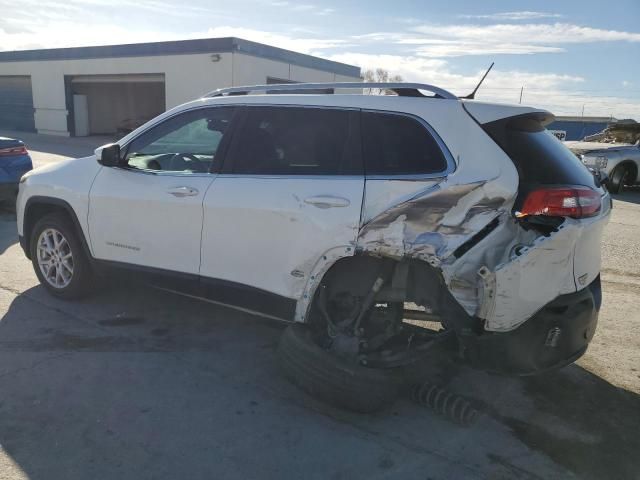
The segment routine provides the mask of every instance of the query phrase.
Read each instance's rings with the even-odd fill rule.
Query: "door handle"
[[[321,195],[305,198],[304,201],[307,204],[312,205],[318,208],[325,209],[337,207],[346,207],[350,205],[350,201],[346,198],[328,195]]]
[[[176,197],[183,197],[194,196],[198,195],[199,191],[195,188],[184,186],[180,186],[182,187],[177,187],[169,189],[168,193]]]

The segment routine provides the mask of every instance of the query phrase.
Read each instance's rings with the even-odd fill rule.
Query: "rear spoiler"
[[[485,124],[513,117],[521,117],[526,116],[536,118],[542,125],[546,125],[552,122],[555,118],[553,114],[546,110],[519,105],[501,104],[472,101],[463,101],[463,106],[469,115],[473,118],[480,124]]]

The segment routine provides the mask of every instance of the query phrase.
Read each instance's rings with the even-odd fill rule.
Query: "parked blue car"
[[[32,161],[25,145],[22,141],[15,139],[4,137],[0,137],[0,203],[14,203],[18,190],[19,181],[23,174],[33,169]]]

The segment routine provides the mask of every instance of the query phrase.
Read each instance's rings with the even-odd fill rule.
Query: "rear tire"
[[[294,324],[284,331],[278,347],[279,362],[285,376],[293,383],[309,394],[331,404],[359,413],[371,413],[392,405],[397,396],[400,383],[392,371],[368,368],[349,362],[323,349],[314,342],[310,329],[306,325]]]
[[[629,168],[623,165],[618,165],[620,166],[615,167],[611,174],[609,183],[608,188],[611,193],[618,194],[622,192],[624,187],[625,182],[628,178],[631,172]]]
[[[89,293],[93,284],[93,274],[90,263],[79,238],[75,227],[65,215],[58,213],[52,213],[44,216],[36,222],[32,231],[30,241],[30,250],[32,262],[35,272],[41,284],[54,296],[68,300],[80,298]]]

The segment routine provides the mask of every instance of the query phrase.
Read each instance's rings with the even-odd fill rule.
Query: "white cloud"
[[[504,42],[511,42],[518,43],[525,42],[531,44],[546,45],[558,43],[564,44],[571,43],[587,43],[607,41],[619,41],[640,42],[640,33],[595,28],[565,23],[556,23],[552,24],[503,24],[481,25],[450,25],[446,26],[426,25],[415,27],[414,31],[431,36],[460,40],[481,40],[495,43]]]
[[[285,8],[289,11],[301,12],[305,12],[312,13],[316,15],[328,15],[333,13],[336,11],[332,8],[328,8],[314,4],[299,3],[291,1],[285,0],[272,0],[267,2],[270,6],[278,8]]]
[[[566,50],[560,45],[571,44],[617,41],[640,42],[640,33],[594,28],[565,23],[543,24],[503,24],[477,25],[473,24],[461,25],[426,25],[414,26],[403,32],[376,32],[352,37],[362,42],[404,45],[414,47],[413,51],[421,55],[436,57],[450,57],[468,55],[559,53]]]
[[[498,20],[502,21],[507,20],[515,21],[524,20],[531,20],[551,18],[559,18],[563,15],[554,13],[530,11],[514,11],[510,12],[501,12],[489,14],[469,15],[459,15],[459,18],[476,19]]]
[[[453,72],[448,62],[443,59],[436,59],[412,56],[386,55],[351,53],[339,53],[327,56],[327,58],[346,63],[359,65],[364,69],[384,68],[395,74],[401,75],[405,81],[431,83],[451,90],[458,95],[464,95],[474,87],[484,72],[480,70],[471,75],[464,75]],[[548,73],[536,73],[514,70],[508,71],[492,70],[481,88],[486,91],[498,91],[519,90],[522,85],[535,85],[536,89],[547,89],[580,84],[586,80],[579,76],[563,75]]]
[[[39,29],[32,31],[28,29],[15,33],[10,33],[0,27],[0,50],[16,50],[78,46],[84,46],[105,45],[117,43],[134,43],[202,38],[227,37],[237,37],[303,53],[311,54],[329,50],[339,47],[344,48],[353,45],[343,40],[306,37],[294,38],[287,35],[252,29],[222,26],[211,28],[205,31],[194,32],[187,35],[164,31],[154,31],[139,29],[131,29],[114,25],[88,25],[66,22],[60,22],[50,23],[47,29],[43,31]]]
[[[426,40],[420,42],[414,50],[418,55],[430,57],[446,57],[505,54],[528,55],[542,53],[557,53],[564,52],[566,49],[556,46],[535,45],[524,43],[520,44],[507,42],[502,43],[496,42],[486,42],[486,43],[466,41]],[[403,41],[402,44],[408,44],[413,43],[408,41]]]
[[[313,54],[366,68],[384,67],[393,74],[399,74],[407,81],[431,83],[450,90],[459,95],[468,95],[484,72],[479,70],[465,76],[456,70],[453,61],[445,58],[463,54],[556,52],[562,49],[544,38],[544,31],[533,29],[531,25],[522,25],[525,33],[505,29],[501,26],[491,25],[486,28],[477,26],[444,27],[420,26],[419,30],[407,33],[377,32],[357,37],[337,38],[322,37],[309,32],[274,33],[266,30],[221,26],[184,35],[172,30],[130,28],[113,23],[105,24],[63,20],[55,18],[44,19],[47,28],[31,23],[7,23],[5,16],[0,27],[0,50],[110,44],[230,36],[234,36],[304,53]],[[597,95],[580,90],[587,80],[577,75],[561,75],[550,72],[533,72],[522,70],[502,70],[497,69],[491,72],[478,94],[479,100],[518,103],[520,88],[524,86],[523,103],[539,106],[558,114],[579,114],[585,104],[585,114],[640,118],[640,99],[624,98],[622,86],[613,96]],[[612,38],[636,42],[640,34],[587,29],[582,35],[583,41],[590,41],[594,38]],[[390,44],[395,46],[396,52],[392,54],[362,53],[362,47],[374,52],[378,42],[384,45],[387,52]],[[411,46],[411,53],[407,54],[399,50]],[[563,30],[547,25],[558,35]],[[74,0],[70,0],[68,8],[75,8]],[[111,0],[90,0],[94,2],[106,2]]]
[[[352,47],[352,43],[339,39],[314,38],[310,37],[304,38],[296,38],[283,34],[245,28],[231,27],[222,26],[208,29],[204,34],[200,33],[200,37],[225,37],[232,36],[263,43],[298,52],[309,54],[316,53],[330,49]]]
[[[557,115],[579,115],[584,104],[586,115],[603,116],[612,116],[620,118],[640,118],[640,100],[632,99],[619,96],[595,95],[591,92],[580,90],[587,80],[581,76],[511,70],[493,69],[481,87],[477,95],[478,100],[506,103],[519,103],[520,89],[524,87],[522,103],[546,109]],[[341,62],[358,65],[365,69],[386,68],[390,73],[402,75],[404,81],[433,84],[451,91],[457,95],[466,95],[472,91],[485,71],[479,70],[470,75],[463,75],[454,71],[447,60],[440,58],[429,58],[414,56],[365,54],[360,53],[337,53],[326,57]]]

